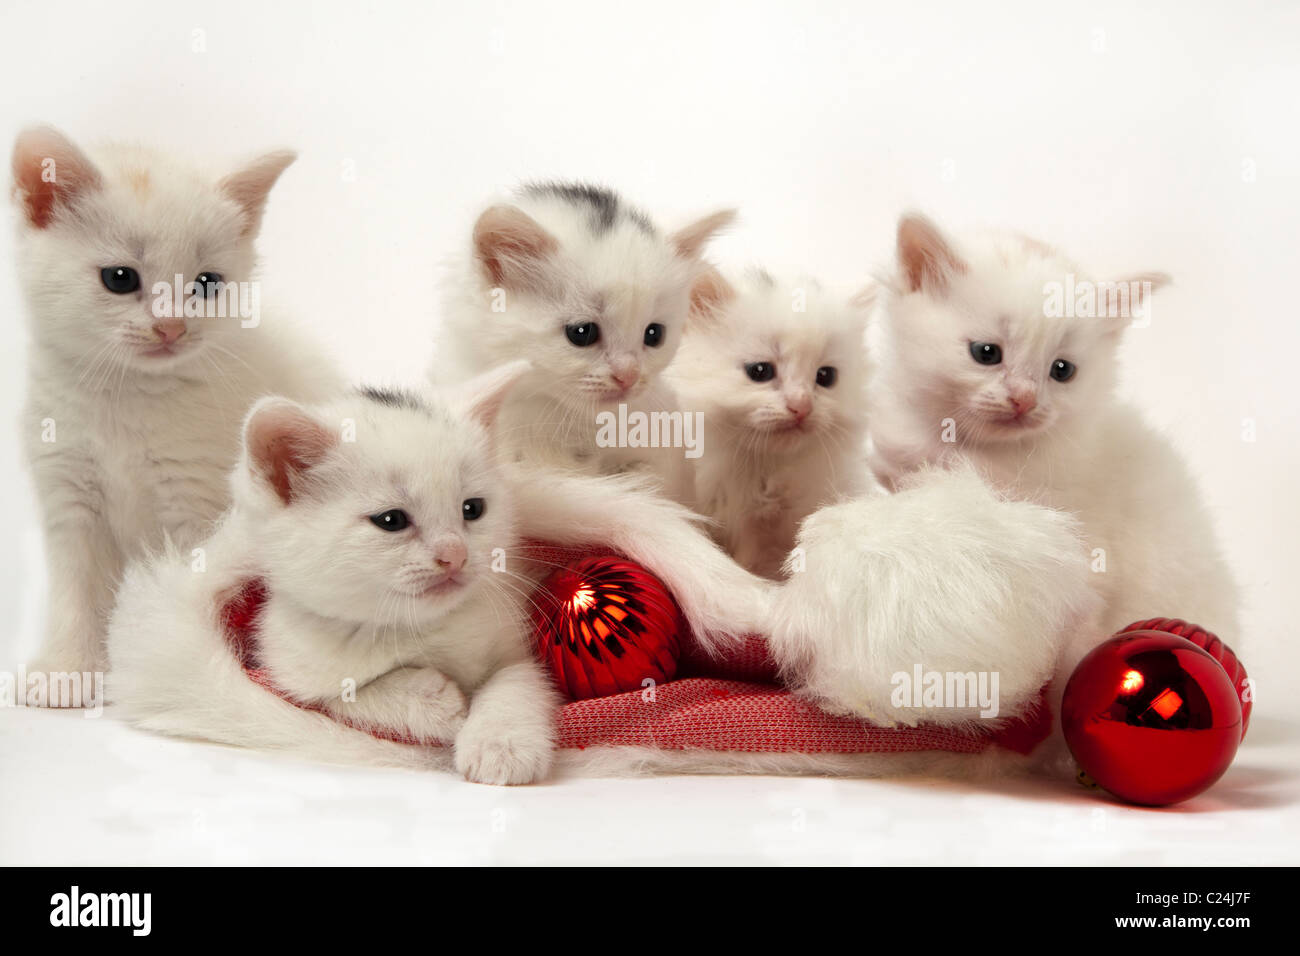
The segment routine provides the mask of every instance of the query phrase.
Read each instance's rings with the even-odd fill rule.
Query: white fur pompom
[[[791,685],[831,712],[856,714],[882,724],[955,724],[979,721],[981,706],[918,706],[910,688],[916,674],[983,675],[996,690],[998,717],[1013,717],[1034,700],[1052,672],[1063,642],[1094,608],[1085,553],[1071,516],[1032,504],[1002,500],[970,470],[925,472],[900,492],[855,500],[820,509],[804,522],[788,566],[789,578],[778,597],[770,646]]]

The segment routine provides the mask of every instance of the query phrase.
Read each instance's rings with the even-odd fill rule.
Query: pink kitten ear
[[[1113,334],[1120,334],[1137,320],[1149,315],[1150,298],[1158,290],[1173,281],[1168,274],[1157,272],[1144,272],[1122,277],[1110,282],[1098,283],[1096,308],[1105,321],[1107,330]]]
[[[256,235],[260,228],[269,192],[285,169],[297,159],[297,153],[288,149],[265,154],[243,168],[227,176],[220,181],[219,188],[243,209],[245,220],[243,235],[247,236]]]
[[[951,276],[967,272],[967,265],[951,247],[935,225],[928,219],[918,214],[906,214],[900,220],[897,233],[897,253],[900,266],[909,291],[927,291],[941,294],[947,290]]]
[[[528,360],[518,360],[497,367],[472,379],[460,387],[460,392],[463,396],[463,408],[470,417],[488,429],[492,429],[509,392],[533,367]]]
[[[1137,306],[1144,307],[1148,302],[1148,297],[1155,292],[1171,283],[1172,279],[1168,274],[1159,272],[1143,272],[1118,279],[1116,284],[1126,284],[1130,290],[1131,301],[1135,297]]]
[[[501,204],[490,207],[479,216],[473,231],[473,243],[476,256],[493,286],[512,289],[537,288],[547,259],[559,249],[559,243],[544,227],[517,206]]]
[[[690,314],[692,318],[706,320],[713,318],[722,308],[736,297],[736,290],[714,266],[706,266],[693,282],[690,291]]]
[[[713,213],[694,222],[671,234],[670,240],[680,257],[691,259],[698,258],[706,245],[719,231],[732,224],[737,216],[737,209],[725,209]]]
[[[244,443],[248,464],[254,478],[267,484],[286,506],[301,492],[303,476],[320,463],[339,440],[336,432],[320,422],[301,406],[285,398],[269,397],[258,401],[248,416],[244,429]]]
[[[42,229],[49,225],[57,210],[69,206],[76,197],[100,187],[102,179],[94,164],[62,133],[51,127],[32,127],[21,132],[15,142],[12,160],[15,196],[21,202],[28,222],[35,228]]]

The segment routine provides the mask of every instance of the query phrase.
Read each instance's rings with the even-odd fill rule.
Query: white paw
[[[425,740],[452,741],[464,725],[468,712],[468,701],[459,687],[435,667],[411,669],[407,689],[410,696],[408,724],[411,734]]]
[[[702,631],[715,635],[743,636],[753,634],[766,634],[770,630],[773,604],[777,593],[777,584],[752,574],[737,565],[734,573],[724,585],[700,589],[704,598],[692,607],[683,609],[698,635]]]
[[[549,771],[553,755],[553,745],[549,736],[534,730],[513,731],[489,724],[467,724],[455,741],[455,768],[472,782],[496,785],[514,785],[531,783],[543,779]]]
[[[762,521],[772,521],[788,509],[789,492],[785,484],[769,478],[764,480],[761,486],[753,517]]]
[[[68,652],[43,654],[27,664],[28,685],[16,690],[25,696],[30,706],[58,708],[73,708],[94,706],[96,687],[102,687],[102,677],[97,681],[95,676],[104,674],[105,664],[91,655]],[[33,680],[37,675],[42,675],[45,681]]]

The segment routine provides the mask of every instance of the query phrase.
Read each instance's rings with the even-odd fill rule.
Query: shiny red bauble
[[[558,686],[571,699],[578,700],[643,689],[649,680],[657,683],[669,680],[675,675],[686,626],[678,606],[662,583],[639,565],[616,556],[597,556],[582,559],[554,571],[532,594],[532,621],[538,656],[547,663]]]
[[[1228,769],[1243,735],[1242,706],[1232,680],[1217,659],[1186,638],[1162,631],[1142,630],[1118,634],[1098,646],[1079,663],[1065,688],[1060,719],[1068,746],[1083,771],[1105,789],[1119,798],[1138,804],[1157,806],[1183,801],[1207,789]]]
[[[1149,630],[1166,632],[1187,638],[1217,660],[1227,673],[1235,688],[1242,707],[1242,734],[1243,740],[1248,728],[1253,702],[1253,688],[1243,664],[1232,649],[1215,635],[1198,626],[1179,619],[1165,618],[1154,618],[1129,624],[1120,633]]]

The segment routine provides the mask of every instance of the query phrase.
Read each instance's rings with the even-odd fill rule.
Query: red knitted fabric
[[[1003,722],[997,733],[962,732],[940,727],[884,728],[856,718],[828,714],[777,684],[777,670],[761,638],[751,637],[725,660],[711,660],[691,640],[681,662],[679,678],[647,689],[568,703],[560,710],[558,744],[561,749],[584,749],[597,746],[628,746],[675,750],[697,749],[720,752],[826,754],[855,754],[933,751],[974,754],[993,744],[1026,754],[1050,734],[1052,719],[1041,702],[1028,717]],[[229,645],[251,680],[295,706],[325,714],[321,707],[297,701],[276,687],[257,662],[257,621],[267,595],[264,582],[252,579],[222,607],[221,616]],[[549,565],[571,559],[581,552],[531,546],[527,557]],[[341,723],[385,740],[408,744],[420,743],[404,733],[357,724],[335,716]]]
[[[299,708],[324,715],[344,725],[378,738],[401,744],[420,745],[421,741],[402,731],[368,725],[333,714],[316,704],[298,700],[276,686],[265,668],[261,667],[257,655],[257,625],[267,598],[267,587],[261,579],[253,579],[246,582],[239,591],[220,608],[220,615],[228,646],[251,680],[271,693]]]

